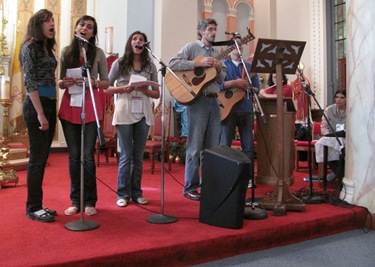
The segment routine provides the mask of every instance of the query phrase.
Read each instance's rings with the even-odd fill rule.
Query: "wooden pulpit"
[[[284,175],[285,181],[290,187],[294,182],[294,177],[293,173],[294,165],[294,136],[295,112],[296,110],[292,98],[283,98],[283,114],[282,112],[284,128],[278,128],[277,99],[275,98],[259,98],[262,108],[268,124],[263,124],[260,118],[260,113],[256,113],[257,123],[257,130],[256,134],[257,146],[257,171],[256,184],[276,184],[278,180],[277,172],[280,156],[284,158]],[[279,155],[278,149],[279,135],[283,135],[284,150],[282,155]]]

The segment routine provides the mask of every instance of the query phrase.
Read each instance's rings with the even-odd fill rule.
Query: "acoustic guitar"
[[[165,82],[168,90],[174,99],[179,103],[183,105],[188,105],[192,103],[196,98],[198,96],[204,85],[215,78],[217,74],[215,67],[197,67],[192,70],[174,71],[174,72],[178,79],[172,74],[168,72],[165,78]],[[220,52],[216,59],[221,60],[225,58],[230,52],[236,49],[236,45],[234,44],[224,50]],[[241,43],[245,44],[256,38],[249,30],[249,34],[241,39]],[[193,61],[198,62],[205,58],[204,56],[200,56],[196,58]],[[180,83],[183,82],[187,87]],[[186,89],[189,88],[190,90]]]
[[[218,100],[221,104],[221,121],[224,121],[228,116],[236,104],[241,101],[244,97],[245,93],[242,89],[238,88],[232,88],[230,89],[224,90],[219,92],[218,95]],[[256,73],[249,73],[251,79],[255,74]]]
[[[231,88],[233,89],[229,89],[222,91],[221,90],[218,94],[218,101],[220,102],[221,106],[221,121],[224,121],[228,116],[232,110],[234,106],[244,98],[245,94],[245,92],[240,88]]]

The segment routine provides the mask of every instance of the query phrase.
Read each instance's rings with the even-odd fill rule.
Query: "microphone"
[[[91,45],[91,43],[87,40],[81,37],[76,34],[74,34],[75,38],[76,38],[82,42],[87,43]]]
[[[237,32],[231,32],[225,31],[225,34],[235,35],[239,35],[239,33]]]
[[[140,45],[136,44],[135,47],[135,48],[142,49],[146,47],[147,47],[150,42],[151,41],[147,42],[142,45]]]
[[[306,94],[310,95],[311,96],[315,96],[314,92],[312,91],[309,82],[304,79],[303,74],[300,68],[298,68],[298,70],[300,74],[300,80],[302,87],[304,87],[306,90]]]

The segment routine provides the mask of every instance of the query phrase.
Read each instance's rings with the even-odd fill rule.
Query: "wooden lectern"
[[[290,183],[290,177],[288,175],[288,171],[292,162],[290,161],[292,153],[290,151],[291,142],[289,142],[288,133],[291,129],[290,125],[290,121],[284,120],[285,107],[282,92],[282,74],[295,74],[301,56],[306,42],[268,39],[259,39],[257,45],[251,69],[251,73],[276,73],[277,77],[277,90],[276,119],[277,131],[272,133],[272,137],[277,138],[277,150],[271,152],[276,153],[277,163],[277,167],[274,171],[277,178],[275,189],[272,193],[262,199],[262,206],[266,209],[273,209],[274,216],[279,216],[286,215],[286,210],[305,211],[305,205],[302,201],[291,194],[289,190],[288,178]],[[268,159],[269,163],[272,164],[272,159]],[[258,146],[257,153],[260,151]],[[260,171],[260,167],[258,167],[258,172]],[[257,123],[257,127],[260,127]]]
[[[260,102],[263,108],[264,114],[266,118],[267,124],[264,124],[261,120],[260,112],[256,114],[257,122],[257,130],[256,134],[257,146],[257,159],[258,163],[257,168],[257,184],[276,184],[278,180],[277,172],[279,163],[278,160],[280,155],[278,151],[279,138],[278,137],[281,130],[283,131],[283,141],[284,149],[282,155],[284,159],[284,175],[285,181],[290,187],[294,182],[294,177],[293,173],[294,167],[294,146],[295,112],[296,110],[292,98],[283,98],[283,110],[282,114],[283,118],[283,129],[278,129],[277,99],[271,98],[259,98]]]

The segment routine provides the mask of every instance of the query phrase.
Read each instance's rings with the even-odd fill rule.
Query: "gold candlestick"
[[[8,21],[5,17],[4,8],[5,10],[4,2],[5,1],[1,0],[0,6],[1,10],[1,20],[2,24],[0,36],[0,75],[2,75],[5,73],[2,64],[2,57],[7,56],[9,56],[9,51],[7,46],[6,35],[5,31]]]
[[[3,133],[4,143],[7,143],[8,141],[8,126],[9,114],[8,109],[9,111],[9,107],[12,103],[12,100],[10,99],[0,99],[0,103],[3,107]]]
[[[9,106],[13,103],[11,99],[0,99],[0,102],[3,107],[3,140],[1,145],[0,154],[0,189],[4,184],[11,183],[15,183],[16,186],[19,185],[18,181],[20,180],[19,179],[15,171],[8,160],[9,155],[8,138],[8,117],[9,119],[8,110]]]
[[[0,153],[0,190],[3,185],[10,183],[15,183],[15,186],[19,186],[19,178],[16,173],[16,172],[13,168],[10,163],[7,159],[9,155],[9,149],[6,145],[1,148]]]
[[[3,17],[2,21],[2,25],[1,40],[0,39],[1,45],[1,52],[0,50],[1,56],[9,56],[9,50],[7,46],[7,42],[5,32],[6,24],[9,22]]]

